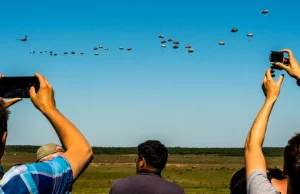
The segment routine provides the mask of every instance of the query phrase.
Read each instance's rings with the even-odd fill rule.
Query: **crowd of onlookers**
[[[38,93],[32,86],[29,91],[32,104],[48,119],[59,138],[62,146],[57,145],[52,143],[44,145],[37,150],[36,158],[36,162],[31,164],[19,164],[14,166],[5,173],[0,165],[1,184],[0,185],[0,193],[35,193],[49,194],[55,193],[59,194],[66,193],[71,193],[73,184],[85,170],[93,159],[93,155],[92,148],[78,129],[63,115],[58,110],[55,103],[53,88],[45,77],[39,74],[34,74],[39,80],[40,85]],[[230,181],[230,192],[233,194],[278,194],[282,193],[293,194],[300,194],[300,134],[296,135],[289,140],[284,150],[284,164],[282,169],[271,169],[267,168],[265,159],[262,150],[263,143],[270,114],[280,93],[281,85],[284,79],[282,74],[277,82],[273,80],[275,70],[285,70],[291,77],[295,79],[298,86],[300,86],[300,66],[290,50],[285,49],[280,52],[288,53],[288,58],[285,58],[284,63],[274,63],[266,72],[263,78],[262,89],[265,96],[265,100],[262,107],[254,121],[245,142],[245,167],[234,173]],[[110,190],[110,194],[181,194],[185,193],[182,187],[174,183],[164,180],[160,174],[165,167],[168,159],[168,150],[161,142],[153,140],[149,140],[138,145],[138,152],[135,160],[136,166],[136,175],[126,178],[122,178],[113,183]],[[0,98],[0,136],[1,140],[0,149],[0,159],[2,159],[5,149],[7,134],[7,122],[10,114],[8,108],[22,99],[16,98],[6,101]],[[0,75],[0,80],[3,76],[4,75]]]

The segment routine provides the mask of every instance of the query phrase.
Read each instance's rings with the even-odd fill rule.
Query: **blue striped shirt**
[[[71,193],[72,189],[72,181],[73,183],[72,171],[69,163],[63,156],[58,156],[53,159],[45,162],[29,164],[15,165],[8,171],[4,175],[0,185],[0,194],[4,193],[25,194],[29,193],[34,194],[42,193],[43,194],[66,194]]]

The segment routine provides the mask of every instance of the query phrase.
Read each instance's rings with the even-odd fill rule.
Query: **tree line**
[[[169,150],[169,154],[174,155],[194,155],[209,154],[223,156],[244,156],[244,148],[193,148],[173,147],[169,147],[168,150]],[[93,147],[93,150],[94,154],[120,155],[121,154],[136,154],[137,152],[137,147]],[[24,152],[27,153],[36,153],[36,152],[40,146],[24,145],[7,145],[5,151],[8,153]],[[282,156],[284,148],[280,147],[266,147],[262,149],[266,157],[267,156]]]

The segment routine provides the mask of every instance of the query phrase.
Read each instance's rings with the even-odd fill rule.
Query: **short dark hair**
[[[231,194],[247,194],[247,190],[246,185],[247,185],[246,178],[246,169],[245,167],[235,172],[230,181],[230,188]]]
[[[7,122],[9,117],[10,111],[5,107],[5,103],[3,99],[0,99],[0,131],[6,131],[7,129]]]
[[[155,140],[149,140],[145,142],[138,145],[138,153],[139,157],[143,157],[149,166],[150,166],[161,171],[163,170],[167,162],[168,156],[168,151],[166,147],[159,141]]]
[[[300,135],[298,132],[296,135],[289,140],[284,150],[284,170],[285,172],[292,181],[300,180]]]

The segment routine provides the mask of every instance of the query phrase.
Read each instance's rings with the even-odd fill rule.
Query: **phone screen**
[[[275,51],[271,51],[270,58],[270,63],[275,63],[277,62],[284,63],[284,54],[280,52]]]
[[[35,87],[36,91],[36,93],[39,89],[39,81],[37,77],[31,76],[26,76],[22,77],[4,77],[0,79],[0,96],[3,98],[30,98],[29,91],[29,89],[33,86]]]

